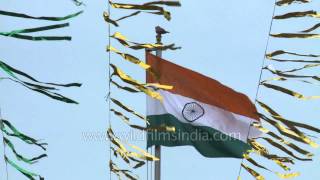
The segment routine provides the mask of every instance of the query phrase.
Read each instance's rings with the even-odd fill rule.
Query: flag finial
[[[156,25],[155,30],[157,34],[156,39],[157,37],[157,44],[162,44],[161,39],[162,39],[162,35],[165,34],[170,33],[161,27],[159,26],[157,26]]]

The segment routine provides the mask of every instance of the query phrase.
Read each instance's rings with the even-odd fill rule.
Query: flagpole
[[[155,176],[155,180],[161,180],[161,146],[159,145],[155,145],[155,155],[158,159],[159,157],[159,161],[155,161],[155,167],[154,172]],[[155,29],[157,35],[156,38],[156,43],[161,45],[162,43],[162,34],[164,34],[169,33],[162,28],[158,26]],[[157,49],[156,52],[156,56],[162,58],[162,51],[161,49]]]

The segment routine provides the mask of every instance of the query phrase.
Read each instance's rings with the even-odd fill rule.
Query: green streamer
[[[33,177],[38,177],[41,179],[39,180],[44,180],[44,178],[37,174],[24,169],[24,168],[21,167],[16,164],[5,156],[4,157],[6,162],[11,165],[11,166],[17,170],[25,176],[30,180],[37,180]]]
[[[45,145],[46,147],[47,143],[39,143],[38,140],[35,139],[26,135],[15,128],[9,121],[3,119],[0,121],[1,123],[1,130],[7,135],[13,137],[15,137],[23,141],[28,144],[35,145],[36,145],[43,149],[44,150],[46,150]],[[11,134],[6,128],[7,126],[12,132]]]
[[[83,13],[83,11],[79,11],[79,12],[62,17],[45,17],[47,16],[36,17],[25,14],[13,12],[5,11],[0,10],[0,15],[2,15],[14,17],[30,19],[44,20],[53,21],[61,21],[70,19],[75,17]]]
[[[69,23],[62,23],[64,24],[59,24],[47,26],[43,26],[41,27],[24,29],[11,31],[9,32],[0,32],[0,35],[8,37],[10,37],[27,40],[38,41],[42,41],[46,40],[49,41],[53,41],[66,40],[71,41],[72,38],[69,36],[36,36],[22,35],[22,33],[30,33],[44,31],[55,29],[63,28],[69,26]]]
[[[45,157],[47,157],[47,155],[46,154],[42,154],[39,156],[31,158],[27,158],[18,153],[15,148],[12,142],[8,139],[4,137],[3,139],[5,144],[10,148],[15,155],[17,159],[24,162],[29,164],[33,164],[37,162],[37,160],[41,159]]]

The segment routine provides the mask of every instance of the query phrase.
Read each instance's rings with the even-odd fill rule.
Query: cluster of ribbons
[[[124,169],[119,167],[116,162],[111,159],[109,165],[110,171],[120,178],[124,177],[133,180],[139,179],[139,176],[135,174],[134,169],[140,168],[146,164],[146,161],[158,161],[159,159],[141,148],[134,145],[130,144],[116,136],[110,123],[107,133],[111,143],[110,147],[114,157],[122,159],[132,170],[125,168]],[[109,24],[109,28],[114,27],[119,28],[121,22],[135,16],[142,15],[156,15],[164,17],[168,22],[171,18],[171,13],[164,7],[177,7],[181,6],[179,1],[154,1],[142,4],[126,4],[109,1],[109,8],[111,8],[127,10],[128,14],[118,18],[113,17],[110,15],[110,11],[103,13],[104,20]],[[162,102],[162,96],[154,89],[170,89],[174,87],[168,85],[143,83],[129,75],[116,65],[110,62],[109,67],[113,71],[110,75],[109,83],[115,87],[127,93],[143,93]],[[131,114],[135,118],[140,120],[146,125],[148,122],[147,118],[126,105],[120,100],[113,97],[110,92],[108,98],[115,107],[108,110],[112,113],[124,123],[136,130],[145,132],[151,130],[132,121],[127,114]],[[164,51],[169,50],[176,50],[180,48],[175,46],[175,44],[169,44],[167,45],[151,43],[142,43],[129,40],[125,35],[117,31],[112,34],[109,34],[110,38],[116,40],[121,49],[128,50],[160,50]],[[120,58],[137,66],[148,72],[152,72],[152,68],[142,60],[136,56],[129,53],[120,51],[119,49],[109,43],[106,49],[109,53],[113,53],[120,56]],[[155,130],[168,131],[174,131],[174,128],[168,127],[158,127],[160,128]]]
[[[309,152],[308,147],[317,148],[318,144],[315,141],[315,136],[307,133],[320,134],[320,129],[313,126],[286,118],[275,110],[265,102],[256,100],[260,110],[259,114],[262,124],[254,124],[252,125],[264,132],[265,136],[255,139],[248,140],[253,149],[243,156],[247,163],[242,163],[242,167],[258,180],[264,180],[263,175],[253,168],[266,170],[275,173],[279,178],[286,179],[299,176],[299,172],[291,172],[290,165],[294,165],[296,161],[312,161],[313,154]],[[307,85],[308,88],[319,85],[320,77],[315,74],[306,74],[305,71],[310,70],[309,73],[315,72],[313,70],[320,66],[319,55],[313,54],[309,51],[308,46],[299,46],[299,53],[292,50],[287,50],[293,47],[274,47],[276,50],[266,53],[265,60],[269,63],[262,68],[263,75],[269,77],[261,80],[259,85],[264,88],[263,90],[270,90],[276,93],[280,93],[284,96],[290,96],[299,102],[320,99],[320,95],[313,95],[309,96],[288,87],[289,83],[293,83],[294,87],[306,87],[302,85]],[[313,10],[299,12],[295,11],[278,15],[274,14],[271,25],[270,35],[270,39],[274,40],[289,41],[288,44],[295,39],[298,43],[300,39],[304,39],[319,38],[320,34],[312,33],[320,27],[319,23],[306,28],[298,32],[288,33],[273,33],[272,23],[286,23],[287,27],[291,27],[289,23],[295,23],[298,19],[307,18],[315,19],[320,17],[319,13]],[[275,4],[275,9],[283,9],[290,10],[294,5],[297,10],[299,6],[313,5],[311,0],[278,0]],[[267,159],[272,161],[284,171],[290,173],[279,173],[258,163],[258,160],[266,161],[262,159]],[[294,67],[290,69],[276,69],[275,66],[286,67]],[[260,93],[262,97],[270,99],[270,95],[267,97]],[[271,153],[272,150],[278,153]],[[308,121],[308,119],[303,119],[303,121]]]
[[[0,126],[3,137],[4,148],[10,149],[14,157],[9,157],[6,152],[4,155],[4,159],[6,163],[29,179],[34,180],[38,179],[43,180],[45,179],[37,173],[31,172],[17,162],[22,162],[29,165],[36,163],[43,158],[47,157],[46,150],[47,143],[44,143],[23,133],[10,122],[0,117]],[[58,92],[60,87],[79,87],[82,85],[78,83],[58,84],[60,83],[49,83],[40,81],[26,73],[9,65],[2,60],[0,60],[0,81],[4,81],[7,80],[20,85],[31,91],[44,95],[52,99],[66,103],[79,104],[76,101],[64,96]],[[65,40],[70,41],[72,36],[57,36],[35,35],[29,35],[45,31],[64,28],[69,26],[69,23],[61,23],[59,24],[55,24],[43,26],[28,28],[14,30],[7,32],[0,32],[0,35],[9,38],[14,38],[22,40],[37,41],[58,41]],[[31,15],[15,12],[0,10],[0,15],[15,18],[23,18],[27,20],[30,19],[41,21],[49,21],[53,22],[70,20],[70,19],[78,16],[84,12],[81,11],[61,17],[52,17],[46,16],[36,17]],[[44,151],[40,155],[33,157],[26,157],[22,151],[15,147],[15,143],[20,142],[15,140],[17,139],[21,142],[36,147],[40,148],[40,151]],[[74,3],[79,6],[83,4],[83,3],[77,0],[73,0]]]

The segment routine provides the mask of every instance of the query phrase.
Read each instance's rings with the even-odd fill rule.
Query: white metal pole
[[[161,147],[160,145],[156,145],[155,148],[155,155],[158,159],[159,157],[159,161],[155,161],[155,167],[154,171],[155,176],[155,180],[161,180]],[[157,36],[156,35],[157,43],[158,44],[162,44],[161,40],[162,38],[162,34],[168,33],[165,30],[158,26],[157,28],[156,26],[156,30]],[[162,50],[158,50],[160,49],[156,50],[156,56],[160,57],[161,59],[162,55]]]

